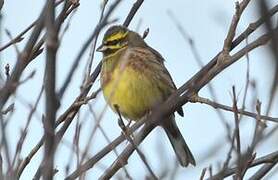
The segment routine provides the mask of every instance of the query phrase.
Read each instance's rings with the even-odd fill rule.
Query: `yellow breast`
[[[102,76],[109,76],[108,81],[106,77],[107,82],[103,82],[105,78],[102,78],[102,87],[104,96],[107,102],[113,110],[116,103],[119,107],[120,111],[122,115],[132,120],[137,120],[144,116],[152,107],[159,103],[163,102],[163,94],[154,81],[152,77],[149,77],[148,73],[141,72],[137,70],[130,66],[127,66],[123,69],[117,67],[113,72],[106,74],[102,74]]]

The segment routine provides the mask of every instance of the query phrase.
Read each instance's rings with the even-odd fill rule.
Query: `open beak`
[[[107,50],[107,46],[106,46],[102,44],[102,45],[99,46],[96,50],[96,51],[101,52],[103,52]]]

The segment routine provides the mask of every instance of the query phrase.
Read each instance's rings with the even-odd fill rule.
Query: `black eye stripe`
[[[104,44],[107,45],[115,45],[121,41],[121,39],[117,39],[112,41],[108,41]]]

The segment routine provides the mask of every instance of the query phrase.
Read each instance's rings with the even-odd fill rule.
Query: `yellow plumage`
[[[112,109],[116,103],[119,107],[119,108],[122,115],[132,120],[137,120],[144,116],[151,108],[159,103],[162,103],[165,98],[163,93],[162,88],[168,91],[168,94],[170,94],[170,88],[163,84],[155,78],[155,72],[152,72],[147,69],[143,69],[142,63],[147,63],[143,61],[148,61],[148,59],[137,59],[138,63],[131,63],[133,60],[128,57],[125,57],[128,59],[119,59],[119,62],[115,64],[114,71],[106,70],[107,66],[110,66],[109,61],[113,61],[115,57],[111,57],[104,60],[103,65],[102,76],[109,76],[109,80],[106,82],[102,81],[102,87],[104,96]],[[119,52],[119,56],[125,56],[123,53],[133,53],[125,49],[123,52]],[[138,61],[142,61],[141,63]]]

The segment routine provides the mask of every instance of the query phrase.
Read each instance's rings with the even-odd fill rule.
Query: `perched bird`
[[[158,52],[146,44],[143,38],[137,33],[130,30],[123,26],[112,26],[107,31],[104,36],[101,46],[96,49],[103,54],[101,73],[101,86],[105,99],[111,108],[116,112],[115,105],[119,108],[119,112],[127,119],[136,121],[142,118],[154,108],[164,102],[176,89],[176,87],[169,73],[164,65],[164,59]],[[177,126],[174,117],[173,113],[161,126],[164,128],[179,161],[182,166],[187,166],[190,163],[195,166],[195,160],[180,132]],[[181,108],[176,111],[183,117],[183,111]]]

